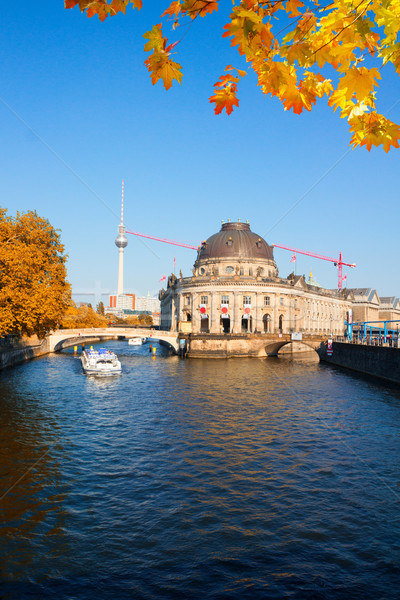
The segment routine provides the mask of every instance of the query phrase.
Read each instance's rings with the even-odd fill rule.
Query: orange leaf
[[[239,106],[239,101],[236,95],[237,88],[236,84],[231,84],[215,91],[215,94],[209,98],[210,103],[214,102],[215,106],[214,110],[216,115],[220,114],[224,108],[229,116],[233,110],[233,106]]]
[[[174,15],[177,17],[181,11],[181,4],[179,0],[174,0],[166,10],[162,13],[161,17],[168,15],[168,19],[169,18]]]
[[[182,12],[187,14],[193,19],[198,16],[204,17],[207,13],[211,13],[218,10],[218,0],[184,0],[184,1],[181,7]]]
[[[157,51],[155,50],[151,56],[144,62],[151,75],[151,79],[154,86],[161,78],[166,90],[170,89],[175,78],[180,84],[183,75],[181,71],[181,65],[171,60],[165,51]]]

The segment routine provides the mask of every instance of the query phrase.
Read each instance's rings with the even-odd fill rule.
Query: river
[[[115,341],[104,344],[120,356],[123,374],[107,378],[86,377],[72,350],[49,356],[0,372],[0,598],[7,600],[43,599],[116,600],[206,600],[287,599],[300,600],[397,600],[400,596],[400,391],[312,361],[280,359],[181,360],[160,346],[154,359],[147,346],[137,347]]]

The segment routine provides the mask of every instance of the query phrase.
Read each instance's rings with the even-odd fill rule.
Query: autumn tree
[[[255,72],[260,90],[282,102],[284,109],[300,114],[304,109],[310,111],[319,99],[326,96],[330,107],[348,121],[354,146],[382,146],[386,152],[393,146],[399,148],[400,127],[376,110],[376,91],[384,73],[394,71],[400,75],[400,0],[334,0],[330,3],[319,0],[233,0],[232,11],[222,34],[240,54],[241,69],[228,65],[214,87],[214,92],[210,98],[217,115],[224,110],[229,114],[240,104],[237,94],[238,85],[249,69]],[[182,67],[174,58],[187,30],[195,19],[207,17],[222,5],[222,0],[173,0],[160,16],[161,23],[155,25],[143,36],[146,40],[144,50],[150,54],[145,62],[153,84],[161,80],[167,90],[175,80],[181,83]],[[143,0],[65,0],[66,9],[77,6],[90,17],[98,15],[101,20],[125,12],[128,5],[141,10]],[[173,39],[169,41],[162,30],[170,28]]]
[[[61,328],[66,329],[100,328],[107,327],[108,321],[105,316],[101,315],[94,311],[91,305],[82,305],[77,307],[75,303],[71,300],[68,307],[63,316],[61,322]]]
[[[58,327],[70,297],[70,287],[66,279],[66,256],[58,234],[46,219],[39,217],[36,212],[30,211],[24,214],[17,213],[15,218],[8,216],[6,210],[0,207],[0,337],[7,334],[26,335],[36,335],[42,339],[49,331]]]
[[[97,313],[104,316],[105,312],[104,308],[104,304],[101,300],[97,305],[96,310]]]

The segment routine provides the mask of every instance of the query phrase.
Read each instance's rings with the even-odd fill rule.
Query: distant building
[[[135,303],[136,301],[136,310],[141,311],[148,311],[152,313],[160,313],[160,301],[158,298],[147,296],[143,297],[137,297]]]
[[[136,306],[135,305],[135,294],[123,294],[119,295],[110,295],[109,300],[109,308],[117,308],[122,310],[127,309],[131,310],[135,310]]]

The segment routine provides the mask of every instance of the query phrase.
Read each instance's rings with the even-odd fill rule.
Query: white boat
[[[130,345],[142,345],[144,342],[144,338],[140,337],[129,338],[128,343]]]
[[[86,374],[96,374],[107,375],[115,373],[120,373],[122,369],[121,364],[116,354],[106,349],[102,348],[97,351],[92,349],[83,351],[81,358],[82,368]]]

